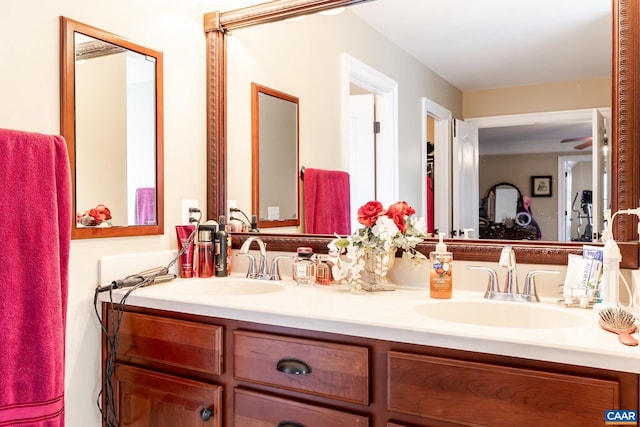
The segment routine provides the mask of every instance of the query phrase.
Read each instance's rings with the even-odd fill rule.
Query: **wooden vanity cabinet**
[[[431,427],[459,425],[604,426],[604,411],[610,409],[638,409],[639,383],[637,374],[547,362],[305,330],[303,320],[299,329],[135,307],[127,307],[123,313],[113,382],[121,426],[173,426],[356,427]],[[106,304],[103,319],[109,319],[110,313]],[[295,363],[279,365],[291,359]]]

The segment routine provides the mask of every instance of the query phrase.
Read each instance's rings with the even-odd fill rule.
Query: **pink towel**
[[[306,168],[304,172],[304,194],[305,228],[306,233],[315,234],[332,234],[347,235],[351,233],[350,190],[350,182],[348,173],[344,172]]]
[[[69,161],[65,141],[63,137],[0,129],[0,246],[0,258],[2,262],[2,277],[0,281],[0,356],[0,426],[58,427],[64,425],[64,375],[65,335],[70,237],[72,217]]]
[[[155,225],[156,223],[155,187],[143,187],[141,188],[137,188],[136,193],[136,219],[138,225]]]

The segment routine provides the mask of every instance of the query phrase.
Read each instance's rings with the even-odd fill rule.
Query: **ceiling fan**
[[[568,138],[563,139],[560,141],[561,143],[582,142],[582,143],[575,146],[574,148],[580,150],[584,149],[588,147],[592,146],[592,136],[586,136],[582,137]]]

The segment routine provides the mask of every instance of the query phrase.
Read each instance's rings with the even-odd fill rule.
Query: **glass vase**
[[[370,249],[365,250],[364,259],[364,267],[361,276],[361,288],[366,291],[388,291],[395,290],[396,286],[389,280],[388,273],[394,264],[397,247],[392,247],[389,252],[383,252]]]

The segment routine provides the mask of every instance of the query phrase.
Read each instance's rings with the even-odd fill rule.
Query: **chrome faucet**
[[[517,281],[516,263],[516,259],[515,252],[512,246],[508,245],[503,247],[499,260],[499,266],[507,268],[507,274],[503,293],[514,294],[519,294],[519,289]]]
[[[560,274],[559,270],[547,270],[541,269],[532,271],[527,274],[522,295],[519,291],[517,280],[516,261],[515,252],[512,246],[508,245],[502,249],[498,265],[507,268],[507,273],[503,291],[498,290],[497,276],[494,270],[490,267],[478,266],[467,266],[466,268],[472,270],[479,270],[489,272],[489,280],[487,288],[483,298],[508,301],[535,302],[539,301],[534,279],[538,274]]]
[[[242,245],[237,255],[242,256],[247,256],[249,259],[249,268],[246,277],[254,279],[262,279],[269,280],[270,276],[268,271],[266,245],[258,236],[251,236]],[[258,271],[256,271],[256,264],[254,255],[249,252],[250,246],[255,240],[258,244],[260,253],[260,262]]]

